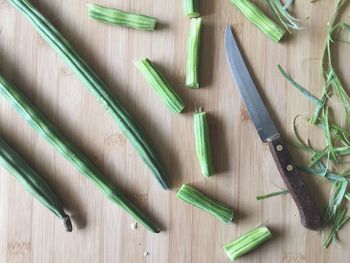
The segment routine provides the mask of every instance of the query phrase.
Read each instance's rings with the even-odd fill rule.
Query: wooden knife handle
[[[295,202],[298,208],[301,220],[302,225],[311,230],[319,230],[322,224],[321,215],[318,210],[310,194],[307,190],[304,183],[303,179],[300,174],[298,170],[287,149],[285,144],[279,135],[267,140],[269,147],[282,178],[288,190]]]

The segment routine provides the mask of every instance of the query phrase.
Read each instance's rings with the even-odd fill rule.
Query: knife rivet
[[[289,164],[289,166],[288,164],[286,168],[288,172],[294,171],[292,170],[294,169],[293,165]]]
[[[276,150],[279,152],[281,152],[283,150],[283,146],[279,144],[279,145],[276,146]]]

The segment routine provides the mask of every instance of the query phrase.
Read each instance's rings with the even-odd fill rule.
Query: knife
[[[261,140],[268,145],[281,176],[288,190],[295,202],[298,208],[302,225],[311,230],[317,230],[321,228],[321,216],[311,196],[305,186],[304,182],[295,165],[280,134],[273,121],[257,90],[250,74],[246,66],[243,58],[234,37],[230,25],[225,29],[225,44],[226,58],[245,106]]]

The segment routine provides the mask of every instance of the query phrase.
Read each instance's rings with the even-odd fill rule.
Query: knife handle
[[[300,216],[302,225],[311,230],[319,230],[322,224],[321,215],[318,210],[310,194],[307,190],[303,180],[298,170],[287,149],[286,145],[283,141],[279,134],[267,140],[269,147],[275,162],[276,163],[281,176],[288,190],[295,202],[299,211]]]

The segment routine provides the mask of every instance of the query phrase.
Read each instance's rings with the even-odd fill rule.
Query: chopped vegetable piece
[[[16,6],[32,23],[34,27],[42,36],[56,51],[79,77],[85,85],[108,111],[113,117],[121,130],[133,145],[147,165],[151,170],[155,177],[164,189],[169,189],[169,185],[166,178],[164,170],[158,158],[146,137],[138,127],[130,115],[98,76],[74,50],[70,43],[64,38],[42,14],[36,10],[28,0],[10,0],[10,2]]]
[[[199,88],[199,63],[200,43],[200,39],[201,33],[200,35],[201,27],[201,18],[194,18],[190,19],[190,26],[187,47],[187,52],[186,75],[186,86],[190,88]]]
[[[135,63],[137,67],[143,75],[147,82],[153,89],[161,98],[164,103],[173,111],[179,113],[184,109],[184,104],[180,97],[174,91],[166,80],[160,73],[152,63],[149,59],[145,58]]]
[[[208,177],[213,176],[214,172],[211,149],[209,135],[207,119],[206,114],[200,107],[199,110],[194,113],[194,129],[195,145],[196,149],[197,157],[199,161],[201,169],[202,176]]]
[[[185,13],[186,16],[191,18],[195,18],[200,16],[199,11],[199,0],[183,0],[183,2]]]
[[[176,196],[183,201],[189,204],[199,208],[209,213],[224,222],[228,223],[232,222],[234,215],[233,210],[224,204],[218,201],[214,200],[210,198],[206,195],[193,187],[184,184],[178,191]]]
[[[148,218],[144,216],[126,196],[105,177],[104,177],[100,171],[71,141],[67,139],[65,135],[21,92],[0,76],[0,94],[9,101],[12,105],[32,127],[38,131],[51,145],[55,147],[57,151],[73,164],[81,173],[95,183],[98,188],[104,193],[106,197],[124,209],[128,213],[135,218],[135,220],[144,225],[149,230],[153,232],[159,232],[159,231]]]
[[[24,188],[59,218],[62,220],[64,225],[67,232],[72,232],[72,224],[69,216],[65,212],[62,203],[56,194],[48,184],[14,149],[1,138],[0,139],[0,165],[4,167],[7,171],[17,178]]]
[[[262,200],[272,197],[280,195],[288,194],[290,192],[287,190],[281,190],[283,191],[274,192],[266,195],[256,196],[257,201],[258,200]]]
[[[254,229],[239,237],[239,238],[224,246],[224,249],[227,255],[230,259],[232,261],[236,260],[236,259],[245,254],[253,250],[272,237],[271,233],[267,227],[263,226],[264,227],[259,227]]]
[[[230,0],[232,4],[236,6],[243,14],[249,20],[254,24],[264,33],[272,40],[275,42],[279,42],[285,34],[285,30],[278,25],[270,19],[254,4],[249,0]]]
[[[128,13],[117,9],[104,7],[99,5],[93,4],[88,4],[88,13],[89,17],[102,22],[112,24],[129,27],[136,29],[142,30],[153,31],[157,23],[157,19],[156,18],[140,14]]]

